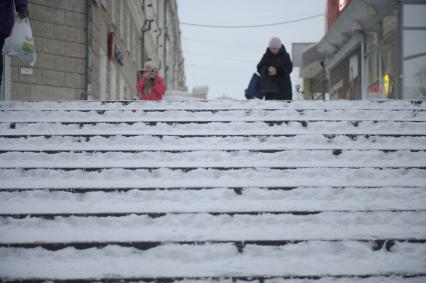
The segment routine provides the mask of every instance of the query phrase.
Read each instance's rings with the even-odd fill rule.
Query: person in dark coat
[[[3,49],[6,38],[10,36],[14,23],[14,6],[18,14],[21,19],[28,17],[28,0],[0,0],[0,86],[2,82],[3,70]]]
[[[258,71],[262,77],[260,81],[260,91],[264,93],[266,100],[292,100],[292,86],[290,77],[293,67],[290,57],[280,39],[275,37],[270,40],[268,48],[257,66]]]

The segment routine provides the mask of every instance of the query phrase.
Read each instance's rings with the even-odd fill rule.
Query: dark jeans
[[[0,36],[0,87],[2,86],[3,74],[3,62],[4,58],[3,53],[3,48],[5,40],[5,38],[1,33]]]

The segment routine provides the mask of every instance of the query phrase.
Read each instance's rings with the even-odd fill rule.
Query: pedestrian
[[[139,80],[136,87],[137,90],[140,95],[139,98],[142,100],[162,100],[165,93],[165,85],[163,79],[158,75],[158,70],[152,62],[149,61],[144,64],[144,70],[143,74]]]
[[[28,17],[28,0],[1,0],[0,3],[0,87],[2,83],[3,73],[3,60],[4,62],[3,53],[3,49],[6,38],[10,36],[14,23],[14,6],[20,18],[23,19]]]
[[[260,84],[260,92],[265,95],[265,100],[292,100],[292,86],[290,77],[293,67],[290,57],[281,41],[278,37],[273,37],[270,41],[267,49],[261,60],[257,66],[257,70],[261,76],[259,84]]]

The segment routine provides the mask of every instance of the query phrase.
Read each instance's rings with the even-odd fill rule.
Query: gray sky
[[[198,85],[209,85],[209,100],[224,95],[239,99],[244,99],[244,91],[261,57],[265,51],[270,38],[276,36],[280,37],[291,55],[291,42],[315,42],[320,40],[324,33],[325,19],[321,17],[302,22],[270,27],[247,29],[216,29],[196,27],[181,25],[183,49],[184,53],[187,82],[189,89]],[[178,0],[179,17],[181,22],[212,25],[251,25],[281,22],[325,13],[325,0]],[[292,81],[294,86],[298,81],[297,69],[292,75]]]

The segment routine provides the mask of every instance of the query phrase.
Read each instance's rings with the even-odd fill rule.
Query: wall
[[[176,0],[31,0],[29,6],[30,22],[32,26],[37,55],[37,61],[33,68],[13,59],[10,66],[11,86],[10,96],[12,100],[77,100],[82,99],[101,100],[133,99],[138,96],[135,88],[137,81],[137,74],[147,60],[151,60],[161,67],[160,72],[163,77],[167,77],[168,90],[186,90],[185,78]],[[124,55],[122,64],[113,56],[108,58],[108,34],[114,31],[115,37],[114,45]],[[91,3],[92,20],[90,27],[91,33],[87,34],[87,3]],[[91,34],[89,58],[86,58],[86,37]],[[152,22],[151,28],[143,34],[143,29],[147,27],[148,20]],[[86,96],[86,72],[88,75],[89,91]],[[89,62],[89,72],[86,71],[86,62]]]
[[[28,67],[21,63],[16,59],[11,59],[11,100],[69,100],[80,99],[84,93],[85,89],[85,11],[85,0],[57,0],[53,1],[49,0],[29,0],[30,21],[33,31],[37,54],[37,61],[33,69],[33,75],[25,75],[21,73],[22,69]]]
[[[134,15],[136,13],[142,13],[142,9],[137,5],[130,6],[134,1],[105,0],[107,1],[98,1],[96,5],[93,5],[92,44],[92,93],[91,98],[95,100],[104,99],[104,98],[113,100],[120,99],[132,99],[136,93],[135,89],[137,77],[137,73],[140,68],[141,33],[142,21],[137,22]],[[114,58],[104,58],[108,53],[108,35],[111,31],[115,33],[115,45],[124,53],[124,60],[122,65]],[[107,68],[106,72],[99,69],[104,66]],[[101,89],[105,89],[105,93],[101,95]],[[106,85],[101,87],[101,83]]]

